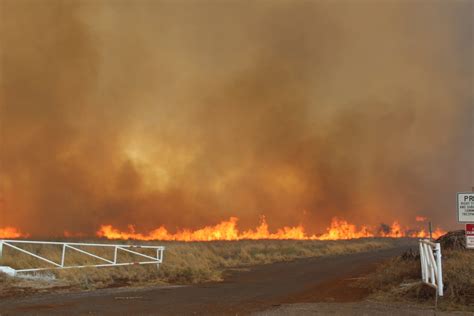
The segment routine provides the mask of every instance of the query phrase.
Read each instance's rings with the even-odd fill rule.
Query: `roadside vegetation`
[[[123,286],[145,286],[163,284],[188,284],[222,280],[224,273],[230,269],[248,267],[254,265],[293,260],[300,258],[314,257],[361,252],[398,246],[402,243],[414,243],[409,239],[371,238],[351,240],[331,241],[305,241],[285,240],[273,241],[269,240],[247,241],[188,242],[173,242],[157,243],[166,246],[163,263],[158,270],[156,265],[146,265],[100,268],[90,268],[59,270],[51,270],[42,273],[35,279],[11,278],[4,275],[0,277],[0,296],[41,291],[62,290],[92,289]],[[0,265],[10,266],[17,269],[42,266],[47,268],[48,264],[4,246],[4,255],[0,262]],[[60,261],[60,248],[56,246],[21,246],[27,249],[58,262]],[[68,260],[66,264],[100,263],[95,259],[76,252],[72,252],[67,255]],[[108,258],[113,258],[112,250],[103,250],[95,254]],[[157,244],[142,242],[138,244]]]
[[[427,304],[435,306],[435,289],[421,283],[421,269],[419,253],[410,251],[402,255],[393,259],[378,267],[377,271],[367,277],[359,282],[358,286],[368,288],[373,292],[372,297],[384,300],[398,301],[402,300]],[[440,238],[438,242],[441,242],[443,267],[444,296],[438,299],[437,305],[439,309],[448,310],[452,309],[474,311],[474,251],[465,249],[464,244],[464,231],[450,233]]]

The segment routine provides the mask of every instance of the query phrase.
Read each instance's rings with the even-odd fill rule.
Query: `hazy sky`
[[[260,215],[266,215],[271,228],[302,223],[312,232],[321,231],[335,215],[357,223],[375,225],[397,219],[408,226],[419,213],[448,229],[456,227],[455,191],[469,191],[473,185],[473,1],[99,1],[52,1],[0,0],[0,213],[0,227],[11,225],[36,235],[58,234],[65,230],[92,233],[102,224],[112,224],[122,228],[134,223],[140,231],[163,225],[170,227],[198,227],[237,215],[243,228],[255,226]]]

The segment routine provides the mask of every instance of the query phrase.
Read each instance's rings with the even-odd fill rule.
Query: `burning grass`
[[[147,233],[138,233],[133,225],[129,225],[128,230],[122,231],[110,225],[102,225],[97,232],[98,237],[110,239],[125,240],[129,239],[146,241],[155,240],[178,241],[211,241],[224,240],[228,241],[247,240],[259,240],[263,239],[274,240],[331,240],[352,239],[374,237],[389,237],[393,238],[410,237],[424,238],[429,234],[421,227],[402,227],[398,221],[394,221],[391,225],[382,224],[377,227],[372,227],[363,225],[359,227],[341,218],[334,217],[324,233],[319,235],[312,234],[308,234],[303,225],[293,226],[285,226],[278,229],[274,232],[269,232],[269,227],[263,215],[260,220],[260,224],[254,229],[243,231],[238,228],[238,217],[232,217],[214,225],[206,226],[196,230],[182,229],[175,233],[170,233],[166,227],[162,226]],[[435,238],[446,233],[439,227],[432,233]],[[418,216],[415,221],[420,222],[427,220],[426,218]]]
[[[111,240],[170,241],[223,241],[258,240],[332,240],[353,239],[375,237],[404,238],[428,238],[428,233],[420,223],[426,222],[427,218],[422,216],[416,216],[415,220],[417,224],[413,226],[403,226],[395,219],[391,225],[383,224],[376,226],[370,226],[364,225],[358,226],[342,218],[334,217],[324,233],[318,234],[309,234],[302,224],[295,226],[283,226],[271,232],[265,216],[261,216],[259,225],[253,229],[243,230],[238,227],[239,218],[234,216],[227,220],[223,220],[213,225],[208,225],[197,229],[179,228],[174,233],[168,230],[164,225],[147,232],[137,232],[134,225],[128,225],[128,229],[121,230],[111,225],[103,224],[96,232],[97,237]],[[25,238],[30,236],[13,227],[0,228],[0,238],[10,239]],[[73,232],[66,230],[62,233],[64,238],[84,238],[87,234],[80,232]],[[432,235],[436,238],[447,233],[437,226]]]
[[[25,237],[29,236],[26,234],[24,234],[16,228],[14,227],[0,227],[0,238],[5,239],[13,239],[18,238]]]
[[[267,240],[228,242],[230,241],[203,242],[168,242],[160,243],[166,246],[163,263],[158,270],[156,265],[148,265],[105,268],[91,268],[60,270],[52,270],[49,274],[54,275],[56,279],[47,283],[49,287],[56,282],[57,287],[63,289],[67,287],[72,290],[83,289],[92,289],[119,286],[161,284],[188,284],[222,280],[224,272],[228,269],[275,262],[292,260],[300,258],[342,254],[360,252],[392,247],[414,241],[406,239],[376,238],[367,238],[363,239],[334,241]],[[18,268],[38,267],[39,261],[11,249],[5,248],[3,258],[0,265],[6,265]],[[17,278],[13,280],[2,276],[0,280],[0,295],[6,295],[13,289],[25,288],[25,281]],[[59,260],[60,254],[60,248],[49,246],[42,246],[34,250],[54,260]],[[70,257],[70,263],[95,263],[94,259],[77,253]],[[106,257],[111,254],[103,252],[98,254]],[[31,280],[26,286],[31,287]],[[151,244],[146,241],[140,244]]]

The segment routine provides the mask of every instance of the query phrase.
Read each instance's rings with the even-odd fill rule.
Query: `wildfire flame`
[[[171,233],[163,226],[153,230],[146,234],[136,232],[134,225],[129,225],[127,231],[122,231],[110,225],[102,225],[96,234],[99,237],[114,240],[118,239],[125,240],[131,239],[147,241],[151,240],[174,241],[211,241],[224,240],[229,241],[267,239],[276,240],[341,240],[362,238],[369,237],[380,237],[399,238],[403,237],[420,238],[424,238],[429,237],[429,232],[422,228],[416,230],[402,227],[398,221],[394,221],[391,226],[387,226],[376,228],[363,225],[359,227],[343,219],[334,217],[331,222],[325,233],[318,235],[311,235],[306,233],[304,227],[301,225],[291,227],[287,226],[276,230],[276,232],[270,232],[266,219],[263,215],[260,220],[260,224],[254,229],[244,231],[240,231],[237,226],[238,221],[238,217],[232,217],[213,226],[206,226],[198,230],[182,229],[175,233]],[[11,239],[28,237],[30,235],[22,233],[18,228],[13,227],[0,228],[0,239]],[[87,235],[83,233],[64,231],[64,236],[68,238],[73,238],[86,237]],[[432,234],[432,238],[437,238],[446,233],[443,229],[437,228]]]
[[[0,238],[3,239],[12,239],[24,237],[27,237],[27,235],[20,232],[17,228],[11,227],[3,227],[5,228],[0,228]]]
[[[418,222],[423,222],[427,220],[427,217],[421,216],[416,216],[415,220]]]
[[[368,237],[389,237],[393,238],[410,237],[414,237],[423,238],[429,235],[424,229],[418,230],[403,229],[397,220],[388,229],[380,231],[363,225],[359,228],[343,219],[333,218],[330,225],[322,235],[308,235],[302,225],[291,227],[286,226],[277,230],[274,234],[270,232],[265,217],[261,218],[260,225],[253,230],[241,231],[237,228],[238,217],[232,217],[228,220],[225,220],[214,226],[206,226],[203,228],[195,230],[184,229],[172,234],[163,226],[153,230],[146,234],[136,232],[134,226],[128,225],[128,231],[121,231],[111,225],[102,225],[96,234],[99,237],[110,239],[159,240],[168,241],[191,241],[240,240],[253,240],[262,239],[283,240],[287,239],[300,240],[337,240],[352,239]],[[433,233],[433,237],[436,238],[446,233],[438,227]]]

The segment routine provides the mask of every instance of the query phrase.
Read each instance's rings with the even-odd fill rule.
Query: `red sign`
[[[474,224],[466,224],[466,235],[474,235]]]
[[[474,224],[466,224],[466,230],[465,228],[466,234],[466,248],[469,248],[474,249]]]

